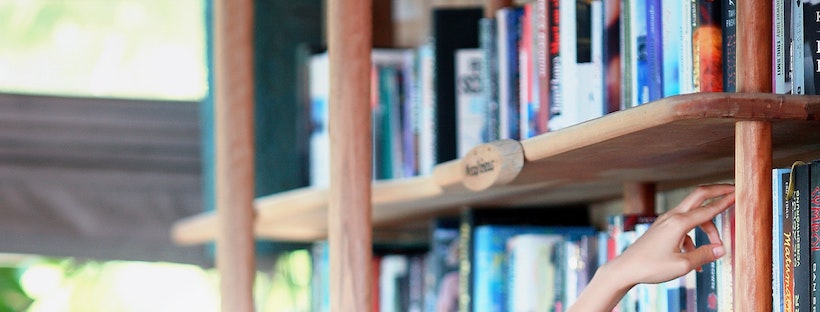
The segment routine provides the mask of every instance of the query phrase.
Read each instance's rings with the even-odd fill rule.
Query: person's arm
[[[682,201],[677,207],[658,217],[651,227],[633,244],[620,255],[600,268],[568,312],[589,312],[596,311],[607,312],[613,309],[630,288],[640,283],[660,283],[674,279],[717,259],[725,254],[717,229],[711,220],[718,214],[734,204],[734,185],[719,184],[699,187]],[[709,237],[710,244],[697,247],[686,233],[699,225]]]

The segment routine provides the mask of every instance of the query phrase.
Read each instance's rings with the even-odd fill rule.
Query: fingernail
[[[715,258],[719,258],[723,256],[725,254],[725,250],[723,246],[716,246],[718,247],[714,247],[712,251],[715,257]]]

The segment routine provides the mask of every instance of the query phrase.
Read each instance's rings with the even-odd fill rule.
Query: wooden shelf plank
[[[797,159],[807,160],[820,158],[820,96],[793,96],[789,95],[708,93],[670,97],[650,104],[619,112],[565,129],[522,141],[525,162],[517,176],[505,185],[495,185],[476,193],[463,185],[465,166],[460,159],[438,165],[432,176],[393,181],[374,182],[372,193],[374,231],[429,219],[434,216],[454,213],[463,206],[495,206],[556,205],[598,201],[623,197],[624,183],[645,182],[656,183],[658,191],[695,184],[734,178],[735,164],[735,122],[747,120],[771,121],[772,127],[773,166],[787,165]],[[318,240],[326,235],[327,190],[307,188],[257,199],[255,206],[259,215],[256,231],[258,237],[283,240]],[[195,225],[204,226],[204,219],[192,219],[178,223],[177,233],[187,233],[191,235],[177,235],[176,242],[202,241],[207,230],[197,229]],[[184,236],[196,237],[185,241]]]

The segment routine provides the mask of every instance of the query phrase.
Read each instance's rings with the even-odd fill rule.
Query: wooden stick
[[[643,182],[624,183],[624,214],[633,214],[650,215],[655,214],[656,202],[656,184]]]
[[[331,74],[330,97],[331,174],[328,215],[331,281],[330,297],[331,311],[371,311],[371,291],[372,225],[371,214],[372,144],[370,100],[371,50],[372,41],[371,18],[371,0],[337,0],[328,2],[328,22],[330,70]]]
[[[485,0],[484,5],[484,18],[495,18],[496,11],[502,8],[508,7],[512,6],[513,2],[512,0]]]
[[[744,121],[736,123],[736,165],[735,169],[736,181],[735,235],[734,248],[734,302],[736,311],[771,311],[771,280],[772,234],[771,230],[772,214],[771,165],[772,161],[771,143],[771,124],[767,122]]]
[[[734,276],[733,290],[735,311],[771,311],[772,306],[771,297],[772,292],[771,279],[772,235],[771,231],[772,209],[771,174],[772,160],[772,130],[771,123],[767,121],[738,121],[736,125],[735,157],[736,209],[735,207]],[[767,0],[750,0],[737,5],[737,92],[749,92],[768,93],[772,91],[771,78],[772,41],[771,37],[772,21],[772,2]]]
[[[218,222],[218,231],[216,243],[216,263],[221,276],[220,285],[223,311],[254,311],[253,286],[255,275],[253,226],[254,174],[254,138],[253,22],[253,0],[215,1],[214,19],[215,63],[215,93],[216,173],[216,206]]]

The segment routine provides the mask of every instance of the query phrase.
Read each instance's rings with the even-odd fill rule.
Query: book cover
[[[737,36],[737,0],[721,0],[722,32],[722,36],[723,77],[723,91],[728,92],[736,92],[737,70],[737,54],[736,56],[737,44],[736,40]]]
[[[478,23],[483,15],[483,8],[461,7],[459,8],[434,8],[432,12],[432,19],[431,38],[433,46],[434,78],[435,123],[436,143],[436,162],[439,163],[455,159],[457,155],[456,129],[455,86],[455,51],[459,49],[479,47]]]
[[[481,49],[458,49],[456,53],[456,88],[457,118],[458,126],[457,131],[458,153],[458,157],[463,157],[474,147],[486,142],[483,139],[483,132],[486,127],[486,110],[485,99],[483,95],[481,79],[482,72],[483,54]]]
[[[788,195],[789,204],[791,205],[793,222],[792,227],[793,249],[793,269],[794,283],[793,298],[794,311],[811,311],[811,273],[810,226],[811,228],[809,201],[810,194],[809,185],[809,172],[810,168],[809,164],[800,164],[793,167],[790,191]]]
[[[697,25],[693,32],[693,49],[694,53],[693,62],[693,67],[695,89],[700,92],[723,92],[722,38],[721,15],[721,2],[712,0],[698,0],[696,4],[697,13]]]

